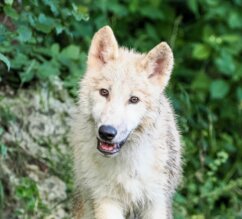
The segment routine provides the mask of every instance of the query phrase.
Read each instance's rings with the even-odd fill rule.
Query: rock
[[[6,110],[9,114],[9,120],[0,140],[7,146],[8,151],[6,159],[0,158],[1,171],[0,177],[8,177],[9,188],[13,191],[6,198],[8,207],[12,207],[13,211],[9,211],[8,215],[4,215],[4,218],[13,218],[15,213],[15,209],[21,209],[22,214],[18,218],[46,218],[50,219],[55,218],[69,218],[68,203],[64,202],[68,195],[66,191],[67,190],[66,183],[71,186],[71,170],[70,149],[66,139],[69,131],[68,121],[74,105],[74,102],[67,92],[64,88],[62,82],[56,78],[49,84],[43,84],[27,89],[19,89],[16,94],[9,89],[0,89],[0,96],[5,97],[0,100],[1,109]],[[36,183],[38,189],[40,201],[47,207],[50,213],[47,213],[37,206],[36,213],[29,213],[19,199],[15,197],[15,190],[19,183],[20,179],[26,177]],[[0,124],[5,122],[0,116]]]

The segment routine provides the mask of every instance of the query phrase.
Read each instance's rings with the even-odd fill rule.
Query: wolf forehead
[[[120,48],[119,51],[121,51],[119,55],[123,58],[120,60],[114,60],[104,66],[100,69],[94,74],[90,75],[95,85],[98,85],[107,84],[105,85],[111,87],[112,84],[128,85],[131,87],[136,86],[134,87],[139,87],[139,85],[146,85],[147,80],[147,76],[143,73],[144,69],[142,69],[142,67],[140,63],[142,60],[143,54],[134,53],[134,52],[124,48]],[[138,76],[139,80],[136,80]]]
[[[143,79],[149,79],[149,82],[163,89],[168,83],[173,66],[173,55],[172,51],[167,43],[163,42],[160,43],[147,53],[143,54],[119,46],[112,30],[109,26],[105,26],[98,31],[94,36],[89,50],[88,56],[86,76],[95,76],[95,78],[100,80],[105,77],[105,80],[115,80],[119,81],[128,77],[130,81],[135,82],[136,77],[138,76],[140,81],[143,77]]]

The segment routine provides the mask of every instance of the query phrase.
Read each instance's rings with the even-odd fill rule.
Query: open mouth
[[[105,155],[113,155],[119,152],[122,146],[125,142],[126,141],[123,141],[119,143],[111,143],[103,141],[99,139],[97,139],[97,149],[102,153]]]

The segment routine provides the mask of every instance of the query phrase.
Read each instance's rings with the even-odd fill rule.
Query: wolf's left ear
[[[148,76],[154,83],[158,83],[163,88],[167,85],[173,68],[174,60],[172,51],[168,44],[164,42],[162,42],[159,44],[150,51],[145,57],[142,63],[143,66],[148,74]]]
[[[90,48],[88,55],[88,66],[90,67],[94,67],[99,68],[106,64],[108,62],[117,58],[118,54],[118,44],[113,33],[112,29],[108,26],[105,26],[102,28],[97,32],[95,34],[92,40]]]

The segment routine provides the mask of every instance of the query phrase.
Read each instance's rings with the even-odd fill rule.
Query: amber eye
[[[99,92],[101,96],[108,97],[109,95],[109,91],[106,89],[100,89]]]
[[[139,102],[140,101],[138,97],[134,96],[133,96],[131,97],[130,97],[129,101],[130,103],[135,104]]]

